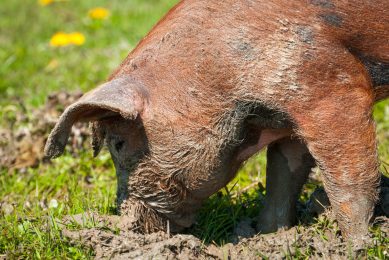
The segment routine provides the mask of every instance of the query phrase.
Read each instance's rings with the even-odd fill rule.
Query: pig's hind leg
[[[266,187],[266,194],[264,208],[261,210],[257,227],[258,231],[262,233],[274,232],[281,228],[288,228],[292,226],[296,223],[296,208],[299,194],[303,185],[306,181],[308,176],[315,164],[314,160],[303,143],[299,140],[288,137],[269,145],[267,152]]]
[[[358,90],[354,90],[352,96],[338,103],[334,102],[323,103],[324,107],[317,107],[299,119],[299,126],[310,151],[323,171],[324,185],[343,235],[352,238],[361,238],[368,234],[368,224],[373,214],[374,206],[378,196],[379,177],[375,137],[375,130],[373,120],[371,116],[371,102],[366,102],[369,98],[355,95]],[[338,113],[330,113],[322,112],[335,104],[343,104]],[[364,103],[361,99],[365,99]]]

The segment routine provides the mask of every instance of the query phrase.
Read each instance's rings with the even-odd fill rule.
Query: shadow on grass
[[[214,243],[218,245],[223,245],[230,242],[234,231],[234,229],[238,222],[244,218],[255,218],[262,207],[263,191],[260,187],[254,191],[237,195],[231,193],[226,188],[224,192],[219,192],[209,198],[204,204],[198,214],[196,223],[185,232],[195,236],[204,242],[205,244]]]

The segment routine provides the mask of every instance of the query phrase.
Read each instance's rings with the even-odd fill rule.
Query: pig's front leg
[[[296,207],[299,194],[302,187],[315,163],[312,157],[308,151],[305,145],[298,140],[287,138],[272,144],[268,147],[267,154],[266,189],[266,195],[264,207],[261,211],[257,228],[259,232],[264,233],[274,232],[281,228],[287,228],[293,226],[296,221]]]

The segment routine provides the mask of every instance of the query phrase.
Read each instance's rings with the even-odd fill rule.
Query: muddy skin
[[[140,232],[163,230],[168,220],[174,230],[179,230],[192,224],[196,211],[207,197],[216,192],[232,179],[242,162],[261,149],[285,138],[297,137],[306,147],[318,166],[322,169],[324,185],[343,236],[356,241],[367,237],[368,228],[379,193],[379,175],[374,122],[371,115],[374,102],[389,96],[389,86],[375,84],[386,84],[387,66],[389,59],[389,2],[384,0],[376,1],[288,1],[284,0],[264,1],[202,1],[184,0],[171,10],[151,31],[127,57],[106,83],[86,94],[64,112],[49,138],[45,149],[47,157],[56,157],[62,154],[73,124],[79,121],[93,121],[104,130],[109,148],[118,173],[122,218],[135,218]],[[287,212],[286,218],[275,222],[266,219],[261,225],[272,230],[277,226],[291,226],[294,212],[286,204],[271,212]],[[300,173],[295,172],[288,155],[281,151],[288,161],[288,167],[280,163],[280,170],[305,177],[305,169]],[[295,184],[285,181],[291,193],[289,197],[294,198],[304,178],[300,176]],[[276,190],[282,187],[276,177],[283,175],[274,169],[275,187],[267,187]],[[115,116],[120,119],[114,124],[103,120]],[[282,157],[269,154],[269,159],[273,157],[282,162]],[[103,138],[96,138],[96,148]],[[359,57],[370,57],[365,63]],[[278,120],[278,114],[287,120]],[[257,109],[259,105],[268,110]]]
[[[318,6],[322,8],[331,9],[333,9],[335,6],[333,2],[329,0],[310,0],[311,4]]]
[[[343,23],[343,18],[339,15],[335,13],[324,13],[319,15],[319,17],[326,23],[331,26],[339,27],[339,29],[342,25]]]

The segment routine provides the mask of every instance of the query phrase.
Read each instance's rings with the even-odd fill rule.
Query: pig
[[[123,219],[128,219],[136,230],[147,233],[169,228],[173,232],[178,232],[194,223],[196,212],[207,198],[223,187],[233,178],[243,162],[267,146],[267,179],[265,205],[258,218],[258,231],[264,233],[293,226],[296,221],[296,206],[298,195],[312,168],[316,165],[323,171],[324,186],[342,234],[347,239],[359,239],[368,237],[368,227],[379,191],[380,178],[372,107],[376,101],[386,98],[389,94],[389,0],[305,0],[275,0],[263,1],[241,0],[182,0],[168,12],[127,57],[105,83],[87,93],[64,111],[49,137],[45,149],[46,156],[54,159],[63,153],[72,125],[79,121],[92,122],[92,144],[95,157],[105,143],[108,147],[117,173],[117,202]]]

